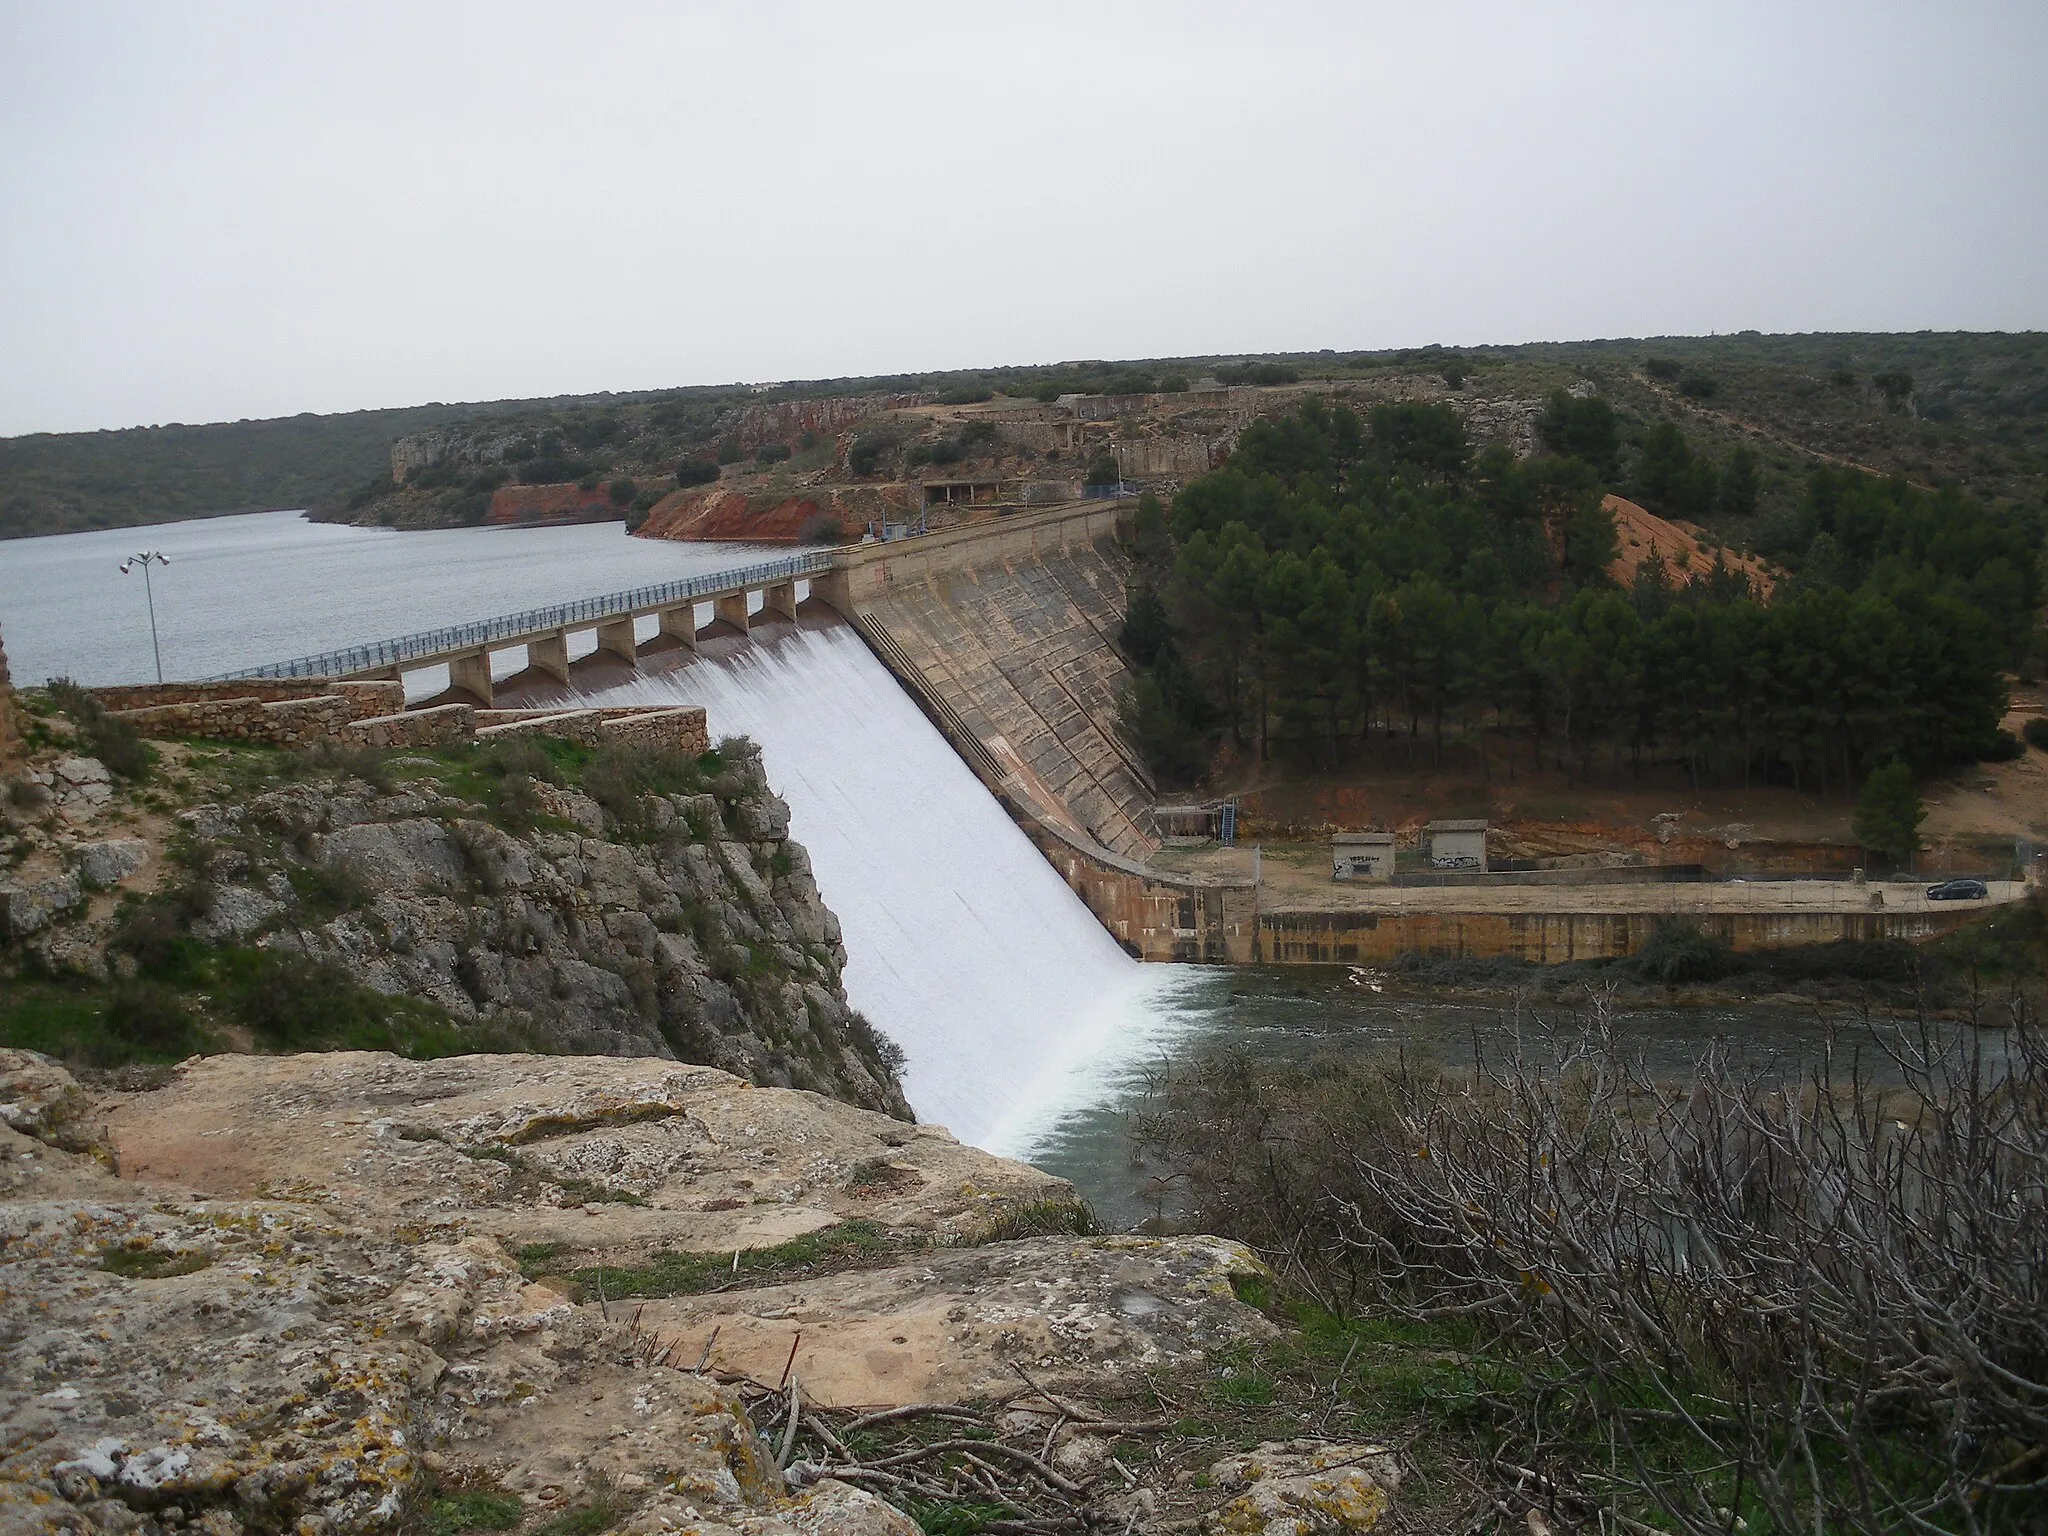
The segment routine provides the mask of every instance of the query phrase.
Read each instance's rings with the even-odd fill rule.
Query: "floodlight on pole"
[[[145,578],[145,589],[149,615],[157,681],[160,685],[164,680],[150,577],[150,565],[157,564],[168,566],[169,561],[161,552],[152,550],[135,554],[123,561],[118,570],[125,575],[139,566]]]

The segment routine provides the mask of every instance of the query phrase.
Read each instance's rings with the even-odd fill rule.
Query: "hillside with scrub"
[[[261,510],[304,507],[323,517],[413,527],[484,522],[503,487],[563,487],[585,512],[635,521],[676,488],[722,480],[750,494],[795,475],[866,486],[894,484],[928,466],[971,463],[981,445],[890,414],[899,408],[1054,402],[1063,396],[1158,397],[1156,411],[1207,387],[1288,393],[1301,388],[1447,396],[1465,402],[1539,402],[1561,387],[1590,390],[1611,402],[1621,422],[1620,455],[1651,460],[1652,511],[1671,511],[1728,538],[1773,547],[1793,537],[1804,475],[1814,462],[1856,465],[1933,490],[1950,486],[1993,503],[2037,504],[2048,455],[2048,338],[2030,333],[1801,334],[1732,336],[1067,363],[418,407],[200,425],[175,424],[0,439],[0,538]],[[1086,459],[1066,466],[1075,483],[1085,483]]]

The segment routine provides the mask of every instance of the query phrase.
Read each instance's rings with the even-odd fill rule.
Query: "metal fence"
[[[345,648],[219,675],[216,679],[337,677],[455,653],[471,648],[526,638],[577,625],[609,620],[646,610],[825,572],[831,568],[831,554],[820,551],[557,605]]]

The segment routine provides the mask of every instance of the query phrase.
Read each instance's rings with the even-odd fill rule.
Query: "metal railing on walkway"
[[[829,552],[819,551],[673,581],[320,653],[219,675],[216,679],[338,677],[458,653],[475,647],[512,642],[572,627],[829,571],[833,559]]]

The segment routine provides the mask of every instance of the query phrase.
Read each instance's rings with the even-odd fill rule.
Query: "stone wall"
[[[338,692],[272,700],[246,694],[118,710],[117,717],[135,726],[145,736],[159,739],[185,737],[298,747],[338,737],[351,722],[367,717],[359,711],[380,697],[375,693],[356,695]]]
[[[600,733],[603,738],[614,743],[656,746],[675,749],[692,755],[701,755],[709,746],[705,712],[701,709],[666,709],[618,718],[600,719]]]
[[[268,703],[336,695],[348,700],[351,713],[359,719],[393,712],[404,707],[403,684],[397,681],[240,679],[235,680],[96,687],[88,690],[107,710],[122,713],[182,704],[196,704],[249,698]]]
[[[594,747],[613,742],[632,742],[670,747],[697,756],[709,749],[707,715],[701,707],[685,706],[649,710],[640,706],[604,706],[571,711],[529,710],[475,710],[476,738],[479,742],[495,742],[528,737],[545,737],[574,741]]]
[[[464,743],[474,738],[473,706],[456,703],[342,723],[334,733],[335,738],[346,743],[375,748],[436,748]]]

